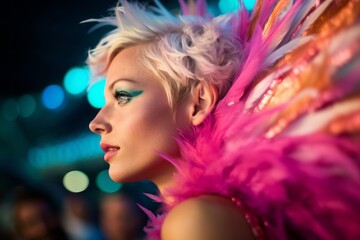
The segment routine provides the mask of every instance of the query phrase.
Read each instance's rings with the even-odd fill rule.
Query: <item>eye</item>
[[[114,95],[114,97],[119,104],[125,104],[131,101],[131,100],[133,96],[129,93],[125,91],[115,91],[113,95]]]

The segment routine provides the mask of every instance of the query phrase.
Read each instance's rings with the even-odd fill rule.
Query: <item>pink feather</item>
[[[291,41],[296,28],[309,12],[309,5],[297,0],[286,14],[273,25],[266,37],[262,34],[265,24],[277,1],[264,1],[256,26],[252,35],[248,38],[250,15],[241,9],[233,23],[233,31],[243,47],[244,57],[237,77],[227,95],[218,104],[214,112],[200,126],[180,134],[178,141],[181,152],[182,159],[172,159],[165,155],[159,154],[176,166],[178,172],[175,176],[176,187],[166,189],[164,196],[174,200],[164,206],[165,213],[184,200],[206,194],[214,194],[242,203],[244,214],[250,218],[259,220],[256,224],[249,222],[252,226],[259,227],[265,231],[266,239],[282,240],[291,239],[360,239],[360,150],[359,143],[348,137],[316,132],[292,136],[281,134],[271,138],[265,137],[265,132],[286,107],[293,103],[290,98],[287,103],[270,109],[257,112],[245,111],[248,107],[247,100],[251,99],[250,109],[259,99],[258,94],[253,94],[254,88],[261,94],[271,82],[271,76],[262,89],[252,86],[259,75],[263,74],[276,63],[266,59],[275,51]],[[319,94],[318,98],[304,111],[303,116],[359,92],[360,82],[359,60],[354,65],[331,69],[333,85]],[[156,218],[150,214],[152,220],[146,229],[151,239],[160,239],[161,225],[165,218],[165,214],[160,215]],[[199,9],[203,9],[202,1],[197,5]],[[197,14],[202,14],[204,10],[197,10]],[[357,60],[356,54],[352,54],[353,59]]]
[[[189,15],[189,9],[187,5],[184,0],[178,0],[180,5],[181,9],[183,15]]]

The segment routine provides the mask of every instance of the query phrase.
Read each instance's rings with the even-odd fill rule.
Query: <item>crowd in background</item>
[[[139,208],[138,203],[152,211],[157,210],[158,204],[154,203],[144,195],[141,191],[137,192],[126,186],[114,193],[101,193],[96,196],[88,196],[81,194],[61,192],[55,189],[49,189],[45,183],[29,184],[21,181],[15,182],[11,188],[4,188],[4,182],[11,180],[6,178],[4,174],[0,178],[1,187],[0,196],[0,239],[5,240],[121,240],[137,240],[145,238],[143,229],[148,220],[146,214]]]

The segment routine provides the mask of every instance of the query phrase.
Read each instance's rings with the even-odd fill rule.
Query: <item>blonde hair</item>
[[[240,46],[231,33],[231,23],[234,15],[225,15],[214,18],[204,18],[193,16],[180,16],[176,17],[168,12],[163,6],[156,1],[158,7],[146,8],[136,3],[130,3],[125,0],[120,0],[119,4],[115,9],[115,16],[94,20],[87,20],[98,22],[102,25],[111,25],[117,27],[103,38],[95,48],[89,52],[88,63],[95,75],[103,75],[114,57],[123,49],[130,46],[142,44],[140,61],[149,70],[162,81],[170,103],[172,105],[188,92],[200,81],[216,86],[221,98],[227,92],[239,68],[241,59]]]

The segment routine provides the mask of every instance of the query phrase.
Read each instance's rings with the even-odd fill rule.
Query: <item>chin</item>
[[[109,175],[111,179],[115,182],[120,183],[127,183],[134,182],[142,180],[146,180],[137,174],[136,173],[130,174],[130,172],[123,172],[118,170],[120,169],[116,168],[114,170],[114,166],[113,169],[110,165],[109,171]]]

